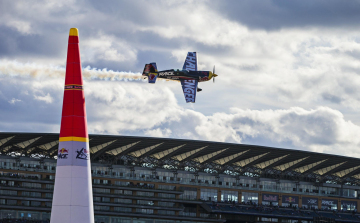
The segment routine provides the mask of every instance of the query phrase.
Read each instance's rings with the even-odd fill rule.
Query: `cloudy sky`
[[[0,1],[0,132],[59,132],[61,113],[68,34],[70,27],[78,27],[80,34],[80,46],[84,77],[89,132],[100,134],[129,135],[193,139],[262,145],[360,157],[360,88],[360,1],[311,0],[293,1],[214,0],[154,1],[77,1],[73,0],[53,1]],[[198,69],[209,70],[216,64],[217,82],[203,82],[199,86],[204,90],[197,94],[196,104],[186,104],[179,83],[158,81],[154,86],[136,79],[143,69],[145,63],[156,62],[159,69],[181,68],[188,51],[198,51]]]

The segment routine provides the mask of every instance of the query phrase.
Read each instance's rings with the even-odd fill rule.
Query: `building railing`
[[[352,194],[347,195],[339,191],[333,191],[313,190],[298,188],[292,188],[284,187],[267,187],[260,184],[246,184],[230,182],[224,182],[207,180],[185,179],[178,178],[172,177],[166,177],[151,175],[139,175],[126,173],[118,175],[118,172],[112,172],[110,171],[105,174],[98,171],[93,171],[92,176],[95,177],[102,177],[112,179],[118,179],[135,181],[157,182],[178,184],[211,187],[217,187],[224,188],[245,190],[256,191],[263,191],[281,193],[287,193],[305,195],[315,195],[319,196],[332,197],[359,198]],[[0,166],[0,169],[19,170],[25,170],[25,171],[30,169],[36,172],[42,172],[55,173],[55,170],[51,170],[39,168],[30,168],[16,167]],[[43,179],[34,177],[10,176],[9,174],[5,177],[25,179],[42,180],[47,180],[53,182],[55,181],[51,179]],[[112,184],[112,186],[119,186],[121,185]],[[0,177],[6,176],[0,174]],[[165,188],[160,190],[166,190]]]

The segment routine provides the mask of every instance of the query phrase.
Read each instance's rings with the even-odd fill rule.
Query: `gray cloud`
[[[277,1],[168,1],[112,1],[108,2],[67,0],[58,2],[2,1],[0,7],[0,109],[3,115],[0,119],[0,129],[4,131],[41,131],[57,132],[60,118],[64,68],[69,27],[78,27],[80,31],[80,46],[83,66],[99,68],[95,70],[85,69],[86,93],[90,132],[96,133],[158,136],[248,143],[335,153],[341,147],[348,148],[348,155],[354,154],[358,144],[357,134],[360,122],[354,113],[360,106],[358,87],[360,83],[359,69],[360,35],[358,24],[359,0],[345,4],[341,1],[303,1],[299,2]],[[198,94],[196,104],[185,104],[180,83],[162,82],[151,85],[141,82],[103,82],[107,78],[137,75],[147,62],[157,62],[159,69],[180,68],[188,51],[199,51],[199,68],[210,71],[215,63],[218,76],[215,85],[209,82],[198,84],[204,90]],[[129,73],[121,73],[115,71],[132,71]]]
[[[344,26],[359,27],[358,21],[360,20],[360,16],[358,12],[360,11],[360,1],[355,1],[345,2],[338,0],[322,0],[314,1],[310,0],[296,1],[289,1],[283,0],[279,1],[273,0],[260,1],[262,2],[247,0],[243,1],[232,0],[228,1],[218,1],[215,7],[217,7],[219,12],[231,19],[246,25],[250,28],[256,29],[275,30],[285,28],[291,28],[311,26],[316,26],[333,27]],[[209,2],[209,4],[213,4],[213,2]]]

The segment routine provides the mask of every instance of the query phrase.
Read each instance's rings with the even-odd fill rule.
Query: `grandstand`
[[[349,157],[302,151],[250,145],[189,140],[141,137],[93,135],[89,134],[92,167],[93,189],[95,217],[96,222],[113,223],[145,223],[238,222],[360,222],[358,210],[360,183],[360,159]],[[46,222],[50,217],[59,135],[44,133],[0,133],[0,222],[40,222]]]

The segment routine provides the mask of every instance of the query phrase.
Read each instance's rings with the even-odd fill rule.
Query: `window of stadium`
[[[357,209],[357,201],[353,201],[343,200],[341,202],[341,210],[348,211],[358,210]]]
[[[210,201],[217,201],[217,190],[215,189],[211,189],[201,188],[201,193],[200,198],[201,200]]]
[[[340,193],[340,188],[326,187],[320,187],[319,189],[319,193],[323,195],[331,195],[335,196],[335,195],[339,196],[340,195],[339,191]]]
[[[166,181],[172,181],[174,179],[174,175],[173,172],[158,171],[157,174],[157,175],[159,178],[159,180]]]
[[[120,207],[114,207],[114,211],[125,212],[132,212],[132,208]]]
[[[110,189],[102,188],[93,188],[93,193],[110,193]]]
[[[129,177],[131,173],[131,170],[127,168],[123,167],[123,168],[118,167],[114,167],[112,170],[112,175],[118,177]]]
[[[236,191],[232,191],[222,190],[221,193],[221,201],[223,202],[227,201],[230,202],[234,202],[232,201],[238,202],[238,192]]]
[[[160,185],[162,184],[158,185],[158,189],[169,190],[175,190],[176,188],[176,186],[170,185]]]
[[[24,187],[31,188],[41,188],[41,184],[39,183],[34,183],[22,182],[22,186]]]
[[[46,184],[46,189],[50,189],[53,190],[54,188],[54,184]]]
[[[174,207],[175,205],[175,203],[171,202],[163,202],[159,201],[158,204],[158,206],[169,207]]]
[[[167,198],[175,199],[175,194],[160,193],[158,193],[158,197]]]
[[[178,173],[177,176],[177,181],[183,182],[184,183],[188,183],[194,181],[195,183],[195,177],[193,173]]]
[[[230,177],[220,177],[219,180],[220,181],[222,182],[222,186],[233,187],[231,186],[236,186],[236,178]]]
[[[153,214],[154,212],[154,210],[152,209],[136,208],[136,213],[147,214]]]
[[[291,192],[296,191],[296,185],[295,183],[287,182],[281,182],[280,185],[280,190],[283,191]]]
[[[154,197],[154,192],[146,192],[142,191],[138,191],[137,190],[136,195],[139,196]]]
[[[260,188],[267,190],[276,190],[277,188],[277,183],[274,181],[261,181],[260,184]]]
[[[159,220],[155,219],[155,223],[175,223],[175,221],[171,220]]]
[[[151,170],[139,169],[135,169],[134,174],[135,172],[136,178],[145,179],[151,179],[153,175],[153,172]]]
[[[17,201],[15,200],[9,200],[8,198],[7,203],[7,205],[16,205],[17,203]],[[28,206],[27,204],[26,206]],[[24,202],[25,202],[25,201],[24,200]],[[28,202],[28,201],[27,200],[27,202]]]
[[[153,223],[154,220],[152,219],[137,219],[133,218],[133,223]]]
[[[247,203],[254,203],[258,204],[258,193],[244,192],[242,192],[242,202]]]
[[[342,189],[342,196],[346,197],[357,198],[357,191],[353,189]]]
[[[115,181],[114,183],[115,185],[124,186],[129,186],[130,182],[120,181]]]
[[[198,183],[207,184],[216,184],[216,180],[215,176],[203,175],[200,174],[198,177]]]
[[[300,184],[299,188],[299,192],[311,194],[313,193],[317,193],[316,187],[314,185],[306,184]]]
[[[114,198],[114,202],[117,203],[126,203],[131,204],[132,202],[132,200],[130,199],[116,198]]]
[[[179,197],[179,199],[192,200],[196,200],[197,198],[197,189],[192,187],[183,187],[181,188],[184,192]]]
[[[150,200],[137,200],[137,204],[144,205],[150,205],[150,206],[154,205],[154,202]]]
[[[111,223],[131,223],[131,218],[115,217],[111,217]],[[130,211],[131,213],[131,209],[130,207]]]
[[[175,211],[163,210],[158,210],[158,214],[161,215],[175,215]]]
[[[256,180],[252,179],[246,179],[243,178],[239,180],[239,186],[242,187],[248,187],[246,188],[252,187],[257,184]]]

